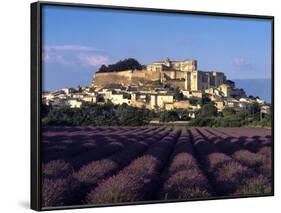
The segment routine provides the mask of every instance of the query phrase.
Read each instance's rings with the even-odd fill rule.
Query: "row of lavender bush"
[[[194,153],[192,145],[190,141],[190,133],[185,129],[183,129],[180,137],[179,138],[172,155],[172,160],[168,169],[161,193],[160,194],[160,199],[183,199],[201,197],[207,197],[211,195],[212,190],[210,185],[207,179],[204,175],[200,169],[196,159]]]
[[[193,134],[194,140],[194,146],[202,145],[202,140],[204,141],[205,147],[208,147],[209,151],[203,158],[207,168],[210,175],[213,179],[213,184],[218,195],[239,195],[248,194],[246,195],[258,194],[271,193],[271,184],[268,179],[261,174],[258,173],[253,169],[235,159],[230,156],[225,154],[216,148],[215,144],[221,139],[211,134],[203,129],[199,129],[197,134]]]
[[[117,134],[118,132],[114,135],[108,136],[100,135],[96,135],[89,137],[68,137],[68,139],[60,140],[56,142],[47,143],[43,143],[42,146],[43,154],[42,152],[43,162],[46,163],[52,160],[63,159],[67,160],[71,159],[79,165],[84,162],[79,163],[79,159],[81,155],[95,156],[95,153],[100,153],[96,156],[102,156],[102,151],[107,152],[107,148],[109,154],[113,152],[121,149],[125,146],[134,141],[135,140],[131,138],[136,138],[140,134],[147,134],[156,129],[149,129],[145,130],[126,130],[126,134],[134,135],[132,137],[128,137],[124,135]],[[91,158],[88,159],[91,161]],[[86,159],[86,157],[83,158]]]
[[[86,199],[88,204],[92,204],[103,203],[103,204],[110,203],[129,202],[136,201],[150,200],[154,198],[156,192],[159,187],[160,180],[159,182],[160,174],[162,169],[165,165],[172,151],[173,147],[176,142],[180,132],[179,130],[175,130],[158,142],[152,145],[144,154],[144,155],[134,160],[133,162],[123,169],[117,174],[111,177],[100,184],[93,190],[88,194]]]
[[[217,133],[215,129],[206,129],[209,133],[220,140],[219,142],[215,144],[220,151],[231,154],[233,158],[237,160],[241,163],[249,167],[254,170],[258,173],[270,179],[272,178],[271,175],[272,172],[271,167],[271,138],[264,136],[259,140],[255,140],[255,137],[251,137],[246,143],[241,143],[239,139],[229,141],[229,138],[226,133],[221,135]],[[251,129],[251,131],[255,131],[259,131],[259,129]],[[258,135],[254,134],[251,132],[251,135]],[[231,148],[236,147],[235,150]],[[216,140],[211,140],[214,141]]]
[[[162,130],[156,130],[150,133],[150,136],[146,135],[140,138],[121,151],[114,154],[106,158],[100,159],[102,160],[93,161],[79,169],[75,174],[74,172],[74,178],[79,181],[79,193],[77,193],[77,197],[83,198],[79,200],[83,201],[85,194],[92,190],[96,187],[98,183],[107,178],[115,174],[124,167],[128,165],[131,161],[142,155],[147,149],[147,148],[156,143],[168,134],[172,130],[168,129],[164,131]]]
[[[81,204],[84,194],[91,188],[89,187],[96,184],[98,180],[101,180],[122,166],[121,162],[123,158],[123,163],[124,165],[126,160],[132,160],[144,151],[149,144],[157,141],[169,133],[172,129],[166,129],[161,128],[157,129],[151,129],[145,130],[143,135],[138,138],[139,142],[132,138],[131,144],[125,149],[123,149],[110,157],[116,160],[116,162],[106,159],[95,161],[87,165],[76,172],[74,170],[73,165],[61,160],[55,160],[43,165],[43,206],[54,206],[72,204]],[[104,156],[104,151],[99,150],[100,154],[96,154],[92,156],[86,156],[82,153],[81,157],[87,160],[99,156]],[[152,136],[151,137],[147,139],[148,136]]]

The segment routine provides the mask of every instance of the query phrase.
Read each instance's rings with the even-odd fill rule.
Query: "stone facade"
[[[223,94],[224,97],[229,97],[230,96],[231,88],[229,85],[225,84],[221,84],[219,87],[219,89]]]
[[[153,72],[145,70],[126,70],[128,71],[112,72],[97,72],[94,77],[93,80],[92,86],[100,88],[107,87],[105,86],[119,84],[123,86],[138,85],[139,82],[144,83],[147,81],[156,81],[161,79],[161,73],[159,72]]]

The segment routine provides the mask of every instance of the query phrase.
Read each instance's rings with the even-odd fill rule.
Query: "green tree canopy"
[[[223,114],[225,117],[230,116],[232,116],[236,114],[236,112],[233,108],[227,107],[226,106],[223,110]]]
[[[104,64],[99,68],[98,72],[110,72],[130,70],[140,70],[144,67],[135,59],[133,58],[129,58],[127,59],[121,60],[114,64],[104,65]]]
[[[162,111],[161,113],[160,111],[159,119],[160,121],[165,122],[174,121],[179,120],[178,113],[175,111]]]
[[[201,109],[199,114],[200,114],[201,117],[209,117],[216,116],[217,114],[217,109],[212,102],[208,104],[204,104]]]

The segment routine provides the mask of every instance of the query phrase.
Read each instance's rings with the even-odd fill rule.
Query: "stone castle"
[[[199,91],[204,90],[210,88],[217,88],[226,81],[226,77],[223,72],[207,71],[199,71],[198,68],[197,60],[172,61],[168,58],[162,61],[157,61],[151,64],[146,65],[142,70],[130,70],[115,72],[96,72],[94,76],[92,86],[99,88],[103,88],[109,85],[114,85],[118,84],[124,86],[136,86],[150,82],[159,82],[170,86],[174,88],[178,88],[183,90],[194,91]]]

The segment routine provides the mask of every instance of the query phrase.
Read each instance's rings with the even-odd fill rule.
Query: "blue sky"
[[[114,63],[119,60],[131,57],[136,58],[141,64],[146,64],[169,57],[171,60],[198,59],[199,70],[211,70],[224,72],[228,79],[238,79],[271,78],[271,22],[266,20],[239,18],[232,18],[191,15],[120,11],[97,9],[54,6],[44,6],[43,11],[43,90],[54,90],[66,87],[73,87],[90,84],[94,73],[102,64]]]

